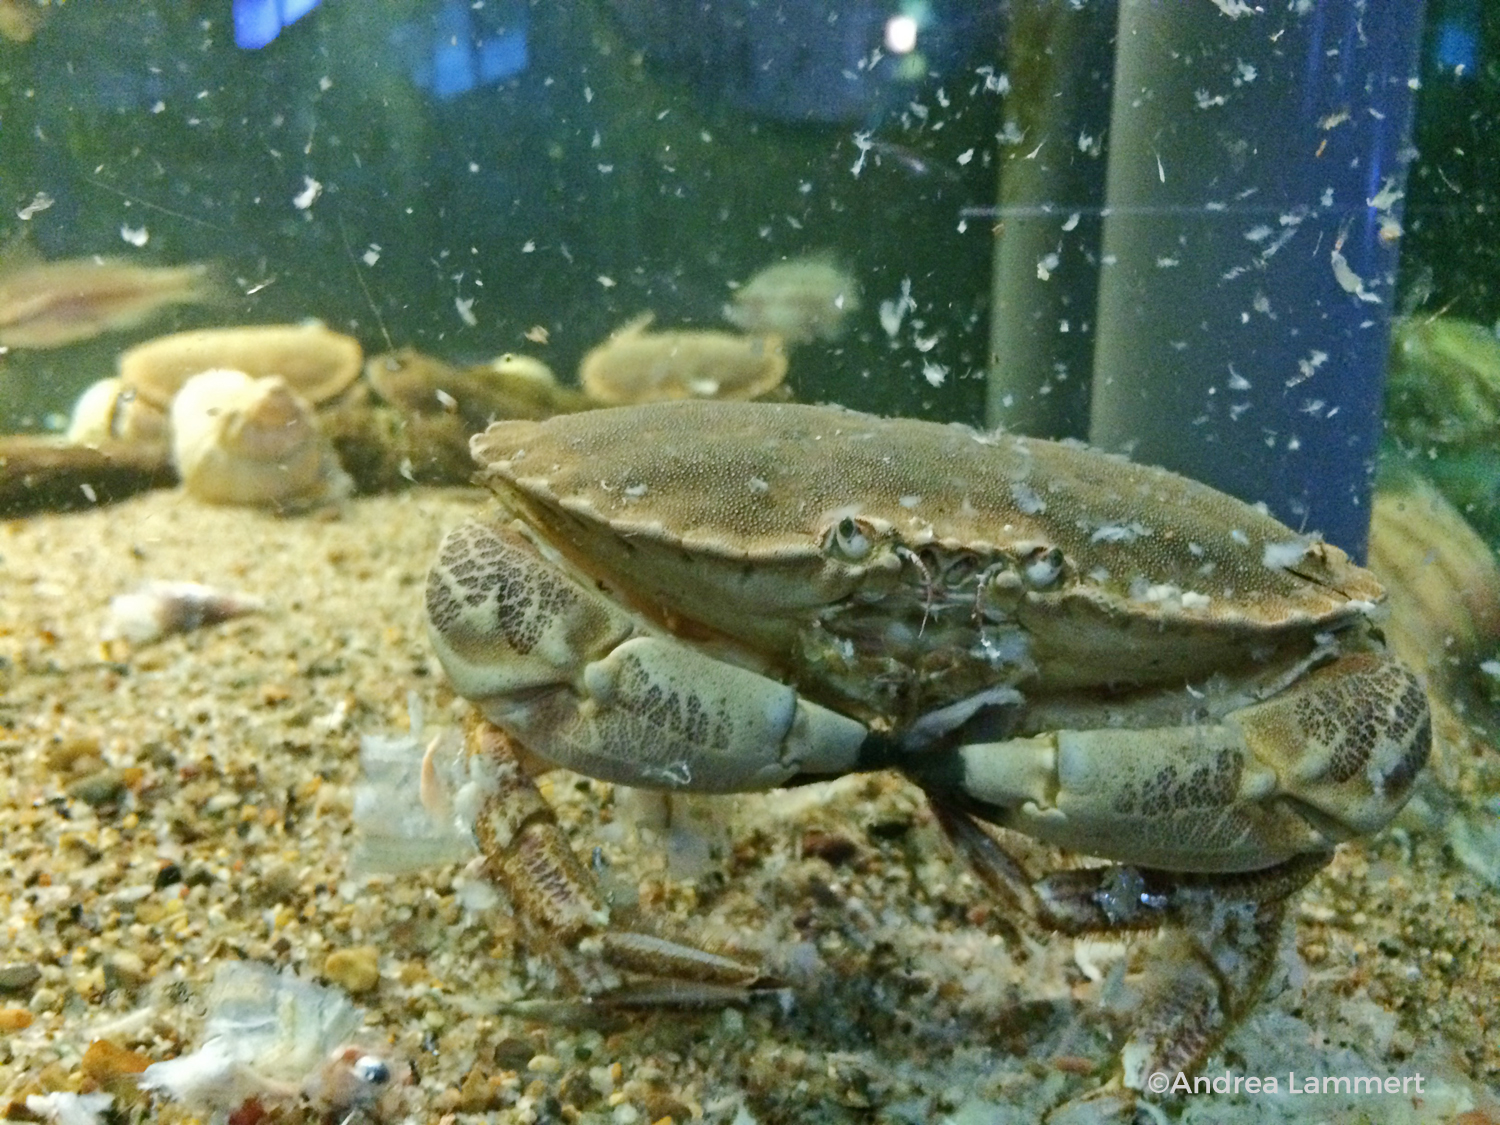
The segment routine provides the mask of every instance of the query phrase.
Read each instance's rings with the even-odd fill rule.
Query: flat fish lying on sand
[[[68,345],[109,331],[133,327],[169,305],[212,302],[221,296],[207,263],[165,267],[139,266],[115,260],[86,258],[43,262],[34,260],[0,265],[0,346],[15,348],[47,348]]]

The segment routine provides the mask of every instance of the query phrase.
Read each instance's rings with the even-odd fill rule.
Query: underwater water
[[[1500,1122],[1500,359],[1495,184],[1500,14],[1470,0],[991,4],[960,0],[0,0],[0,1091],[8,1119],[677,1122]],[[1090,440],[1088,453],[1022,438]]]

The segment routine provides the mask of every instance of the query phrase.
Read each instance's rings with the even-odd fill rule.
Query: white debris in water
[[[138,248],[145,246],[149,240],[149,232],[145,224],[138,228],[133,228],[126,224],[121,224],[120,233],[122,240]]]
[[[395,734],[363,734],[360,739],[361,778],[354,789],[353,820],[358,833],[349,866],[356,875],[399,874],[467,858],[475,853],[473,838],[460,809],[460,792],[470,779],[462,739],[457,731],[447,731],[430,738],[423,730],[423,709],[417,693],[408,694],[410,732]]]
[[[321,194],[324,186],[314,178],[304,175],[304,189],[293,198],[294,207],[300,210],[308,210]]]
[[[1240,545],[1245,546],[1249,546],[1249,539],[1246,533],[1242,529],[1231,529],[1230,536],[1231,540]]]
[[[454,302],[457,313],[462,322],[469,327],[477,327],[478,321],[472,310],[475,298],[465,298],[455,296]]]
[[[1183,608],[1198,611],[1206,611],[1211,603],[1211,598],[1207,595],[1192,591],[1182,591],[1181,600]]]
[[[1380,303],[1380,297],[1366,289],[1364,280],[1354,271],[1341,251],[1336,247],[1331,251],[1330,258],[1335,279],[1339,286],[1345,291],[1368,303]]]
[[[1038,280],[1046,281],[1050,279],[1052,271],[1058,268],[1060,261],[1060,255],[1055,252],[1051,252],[1038,259],[1036,267],[1036,273]]]
[[[853,176],[857,178],[862,172],[868,153],[873,146],[870,131],[853,133],[853,142],[858,150],[858,156],[850,170]]]
[[[629,486],[623,489],[623,495],[628,498],[633,499],[639,499],[645,496],[648,491],[648,486],[643,483],[637,483]]]
[[[950,369],[945,365],[928,360],[923,363],[923,375],[925,379],[931,386],[936,387],[942,386]]]
[[[1500,660],[1487,660],[1479,664],[1479,670],[1487,675],[1500,680]]]
[[[909,311],[915,310],[916,306],[911,294],[912,283],[910,278],[902,278],[900,297],[895,300],[883,300],[878,309],[881,326],[888,336],[894,339],[899,333],[904,316]]]
[[[1316,540],[1309,538],[1299,538],[1289,541],[1265,544],[1262,556],[1262,565],[1274,569],[1285,569],[1296,565],[1304,559]]]
[[[361,255],[361,259],[367,267],[372,267],[378,262],[382,248],[379,244],[371,243],[364,253]]]
[[[908,494],[900,497],[898,503],[904,508],[910,510],[918,506],[921,502],[923,496],[915,494]]]
[[[1366,201],[1369,206],[1374,208],[1378,211],[1389,211],[1394,204],[1403,198],[1405,193],[1395,189],[1395,177],[1386,177],[1379,192]]]
[[[35,194],[31,202],[17,211],[17,218],[23,221],[28,221],[35,215],[52,207],[55,201],[52,196],[40,191]]]
[[[751,477],[748,482],[748,486],[753,493],[760,494],[764,494],[768,492],[770,487],[768,482],[761,478],[757,477]]]

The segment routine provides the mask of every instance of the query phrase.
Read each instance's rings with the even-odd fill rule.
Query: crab
[[[1272,967],[1287,903],[1344,841],[1380,830],[1403,805],[1430,751],[1430,714],[1420,680],[1385,651],[1374,615],[1384,591],[1340,550],[1202,484],[1084,447],[819,406],[681,401],[494,425],[471,442],[481,481],[499,495],[500,513],[449,532],[429,576],[426,599],[431,639],[456,691],[475,705],[470,752],[488,763],[488,790],[474,825],[487,869],[526,914],[567,946],[588,946],[624,969],[724,989],[753,983],[755,966],[651,932],[618,930],[530,778],[554,765],[633,787],[714,792],[767,789],[866,770],[897,769],[926,791],[939,822],[994,892],[1041,926],[1068,934],[1163,928],[1167,956],[1125,1043],[1111,1083],[1132,1092],[1152,1073],[1197,1067],[1248,1005]],[[1108,862],[1033,878],[1010,853],[1009,831]]]

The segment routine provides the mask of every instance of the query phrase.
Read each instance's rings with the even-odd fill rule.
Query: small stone
[[[533,1042],[510,1035],[497,1041],[494,1047],[493,1056],[495,1065],[501,1070],[519,1071],[525,1069],[533,1056],[537,1054]]]
[[[470,1070],[463,1082],[459,1092],[458,1110],[462,1113],[480,1113],[490,1109],[493,1099],[493,1091],[487,1075],[477,1066]]]
[[[833,866],[841,866],[850,862],[859,854],[859,846],[852,840],[842,834],[826,832],[818,829],[810,829],[803,833],[801,845],[802,853],[806,856],[821,859]]]
[[[574,1070],[565,1077],[559,1085],[558,1094],[560,1100],[563,1104],[583,1109],[600,1099],[600,1092],[588,1074],[581,1070]]]
[[[118,988],[135,989],[148,980],[148,971],[144,959],[135,953],[127,950],[121,950],[110,956],[104,964],[105,985],[107,990]]]
[[[67,794],[92,806],[100,806],[117,801],[124,793],[126,788],[120,771],[110,768],[103,768],[70,784],[66,790]]]
[[[45,752],[45,760],[49,768],[57,772],[78,772],[96,768],[102,764],[102,753],[98,738],[80,737],[66,739],[49,747]]]
[[[664,1092],[658,1091],[650,1091],[642,1099],[642,1105],[649,1119],[656,1125],[662,1120],[668,1119],[678,1122],[686,1122],[692,1118],[692,1111],[678,1099]]]
[[[374,989],[379,982],[380,976],[378,964],[379,950],[374,946],[363,946],[338,950],[330,954],[325,962],[324,976],[353,995]]]
[[[32,964],[14,964],[0,967],[0,993],[17,993],[28,992],[38,983],[42,975],[40,969]]]
[[[283,902],[292,897],[298,889],[299,883],[297,872],[290,865],[283,863],[274,863],[267,867],[261,877],[261,891],[264,898],[271,902]]]
[[[146,1056],[119,1046],[107,1040],[101,1039],[93,1041],[84,1053],[79,1066],[84,1074],[102,1084],[117,1076],[142,1073],[153,1061]]]
[[[0,1008],[0,1032],[9,1032],[23,1030],[31,1025],[34,1018],[31,1012],[22,1008],[7,1008]]]
[[[537,1054],[530,1059],[527,1064],[527,1069],[534,1072],[543,1073],[557,1073],[561,1068],[561,1060],[555,1056],[544,1054]]]
[[[29,1007],[34,1012],[52,1012],[58,1010],[62,1004],[62,996],[57,990],[51,987],[45,986],[36,990],[30,998]]]

